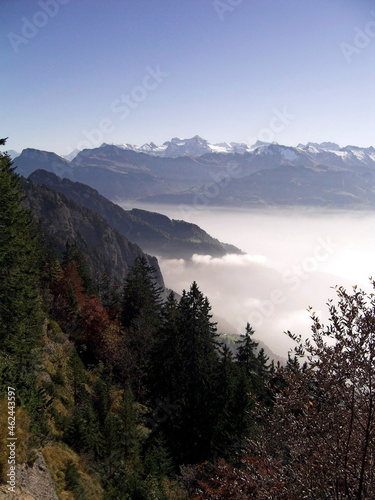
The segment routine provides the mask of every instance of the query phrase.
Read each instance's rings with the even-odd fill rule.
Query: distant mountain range
[[[255,146],[249,147],[246,143],[227,142],[215,144],[211,144],[206,140],[197,135],[189,139],[174,138],[169,141],[165,142],[161,145],[157,145],[153,142],[145,144],[141,146],[137,146],[129,144],[118,144],[115,146],[125,149],[148,154],[154,156],[178,158],[176,157],[189,156],[197,157],[209,153],[244,153],[252,150],[264,143],[258,142]]]
[[[161,145],[157,145],[153,142],[138,146],[130,144],[115,144],[119,148],[147,154],[153,156],[175,158],[185,156],[199,157],[206,154],[215,153],[233,154],[236,153],[240,154],[253,152],[257,150],[257,154],[264,152],[272,145],[278,146],[277,143],[269,143],[258,141],[253,145],[249,146],[247,143],[227,142],[212,144],[206,140],[197,135],[189,139],[174,138],[169,141],[165,142]],[[300,144],[295,148],[290,148],[302,153],[311,158],[315,158],[318,154],[321,159],[324,155],[328,160],[334,160],[335,156],[343,158],[344,161],[351,162],[357,158],[361,162],[369,160],[375,163],[375,150],[373,147],[367,148],[361,148],[354,146],[347,146],[341,149],[338,144],[330,142],[316,143],[309,142],[308,145]],[[76,149],[69,155],[63,156],[70,161],[80,152]],[[102,147],[110,144],[103,143]]]
[[[53,153],[26,148],[15,161],[19,173],[27,177],[36,170],[43,169],[59,176],[91,186],[104,196],[114,201],[132,201],[172,203],[193,206],[215,205],[248,207],[259,206],[319,206],[335,208],[375,208],[375,149],[352,146],[341,148],[336,144],[327,142],[319,144],[311,143],[290,147],[272,143],[258,143],[251,147],[236,143],[213,145],[195,135],[192,139],[173,139],[162,146],[157,146],[153,143],[139,147],[127,145],[119,146],[104,144],[100,147],[81,151],[70,161]]]

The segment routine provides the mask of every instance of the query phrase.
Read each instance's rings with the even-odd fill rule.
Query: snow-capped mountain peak
[[[120,148],[146,154],[152,156],[177,158],[186,156],[197,157],[207,154],[247,154],[272,158],[281,164],[288,163],[296,163],[302,165],[316,165],[325,164],[336,169],[359,166],[374,167],[375,161],[375,147],[362,148],[357,146],[347,146],[342,148],[334,142],[330,142],[299,144],[295,147],[281,145],[276,142],[268,143],[258,140],[253,146],[245,143],[229,142],[211,143],[197,135],[191,138],[183,139],[179,137],[175,137],[159,146],[154,142],[146,143],[141,146],[126,143],[115,145]],[[72,154],[64,157],[70,161],[78,154],[76,149]]]
[[[252,151],[255,148],[244,143],[230,142],[210,143],[198,135],[191,138],[185,139],[177,137],[171,139],[158,146],[153,142],[145,144],[139,147],[128,144],[122,144],[116,145],[119,147],[149,154],[153,156],[170,157],[191,156],[195,157],[211,153],[222,153],[226,154],[231,153],[237,153],[241,154]]]

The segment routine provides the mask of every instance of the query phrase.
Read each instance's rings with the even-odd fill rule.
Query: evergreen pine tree
[[[37,337],[38,325],[39,271],[36,265],[38,261],[38,250],[36,246],[36,227],[31,213],[24,208],[24,196],[20,186],[19,176],[15,173],[10,157],[5,153],[0,153],[0,337],[1,347],[8,353],[29,353],[35,344]]]
[[[236,343],[238,345],[236,357],[238,364],[244,368],[246,372],[249,376],[254,376],[258,371],[258,366],[257,351],[258,343],[253,340],[252,337],[255,332],[248,322],[246,326],[246,331]]]
[[[257,357],[258,365],[258,373],[259,377],[258,382],[258,400],[268,406],[272,405],[273,399],[273,394],[269,386],[270,381],[275,369],[274,364],[269,362],[269,357],[265,353],[264,349],[262,347],[259,352]]]
[[[135,398],[143,401],[147,394],[147,382],[150,360],[150,353],[153,343],[155,332],[161,323],[160,313],[162,300],[160,295],[162,290],[157,284],[155,274],[155,269],[149,265],[146,258],[142,256],[137,258],[129,272],[124,287],[122,317],[122,324],[126,331],[124,342],[124,353],[122,365],[120,369],[130,383]]]
[[[247,323],[245,332],[236,343],[239,346],[237,350],[236,357],[238,367],[246,374],[249,384],[249,388],[254,398],[264,402],[269,399],[269,394],[266,388],[266,384],[268,365],[267,366],[268,359],[262,348],[257,354],[258,344],[252,338],[255,333],[254,329]]]
[[[139,454],[139,443],[137,427],[137,419],[134,407],[134,398],[130,387],[126,387],[124,392],[120,410],[120,438],[124,456],[129,459]]]
[[[108,274],[104,273],[99,277],[97,286],[98,288],[98,296],[103,306],[108,309],[111,318],[114,318],[118,316],[121,300],[121,294],[119,288],[111,280]]]
[[[33,352],[40,339],[42,318],[41,313],[40,285],[38,237],[38,231],[31,212],[25,208],[24,196],[20,184],[20,178],[15,172],[10,157],[5,153],[0,153],[0,385],[18,384],[18,396],[27,402],[28,396],[36,389],[34,376],[35,356]],[[6,140],[0,140],[0,145],[4,144]]]
[[[91,276],[89,268],[87,264],[86,259],[83,253],[76,243],[71,244],[67,241],[64,254],[62,262],[65,269],[72,261],[76,263],[77,270],[82,282],[85,293],[90,294],[95,293],[95,288]]]
[[[67,460],[64,470],[65,481],[65,485],[66,489],[74,493],[75,497],[80,499],[85,500],[86,498],[85,492],[81,482],[81,478],[76,466],[72,460]]]
[[[258,363],[258,374],[259,374],[261,378],[266,379],[270,373],[271,368],[271,364],[269,364],[269,358],[265,353],[264,349],[262,347],[259,352],[257,357]]]
[[[172,381],[169,385],[169,390],[164,392],[171,406],[166,419],[160,423],[160,428],[166,436],[168,445],[178,463],[194,463],[205,459],[211,456],[213,451],[212,443],[217,415],[217,404],[216,379],[219,363],[219,356],[217,351],[216,330],[215,324],[211,322],[210,305],[194,281],[189,292],[184,291],[176,312],[171,298],[170,303],[169,323],[168,328],[163,332],[166,336],[163,341],[167,351],[161,353],[165,368],[161,372],[163,381],[169,376]],[[158,379],[159,374],[155,372],[153,376]]]
[[[213,440],[214,452],[217,457],[229,457],[236,440],[235,418],[238,412],[238,409],[235,404],[236,388],[238,375],[238,371],[234,363],[233,354],[227,345],[223,345],[221,354],[222,354],[218,368],[216,388],[215,392],[217,407],[216,409],[218,418],[216,422],[215,435]]]
[[[133,326],[137,319],[141,317],[145,318],[151,326],[155,326],[159,325],[159,314],[161,302],[160,295],[163,289],[157,285],[155,274],[156,270],[148,264],[147,259],[143,256],[136,259],[127,276],[124,288],[123,301],[122,325],[126,328]]]
[[[181,365],[180,354],[180,338],[178,334],[178,322],[180,315],[177,302],[174,293],[171,292],[162,308],[162,324],[155,332],[153,345],[150,355],[150,367],[148,375],[148,384],[150,391],[151,404],[158,399],[175,398],[180,389],[178,385],[177,380],[172,374],[177,373]]]
[[[70,359],[72,374],[74,404],[73,413],[69,420],[64,433],[64,440],[71,446],[78,451],[83,450],[90,453],[97,458],[103,454],[105,444],[100,429],[99,419],[94,407],[93,401],[91,395],[88,391],[88,385],[87,374],[84,366],[76,351],[74,350]]]

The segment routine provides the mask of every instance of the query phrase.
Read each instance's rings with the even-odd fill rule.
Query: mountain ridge
[[[68,179],[88,185],[110,200],[120,202],[125,201],[158,202],[197,205],[197,198],[206,205],[237,206],[243,207],[284,205],[299,206],[315,206],[345,208],[375,208],[375,149],[352,146],[341,148],[335,143],[326,142],[319,144],[310,142],[306,145],[300,144],[296,148],[275,143],[263,143],[257,142],[251,151],[226,153],[210,151],[199,156],[164,157],[106,144],[100,147],[79,152],[71,162],[53,153],[31,149],[24,150],[15,161],[19,173],[27,177],[34,171],[41,168]],[[194,144],[207,147],[208,142],[196,136]],[[274,189],[275,179],[279,182],[279,189]],[[279,193],[286,193],[283,198]]]
[[[160,255],[166,258],[189,258],[194,254],[208,254],[214,256],[221,256],[227,253],[242,253],[236,246],[223,243],[212,237],[195,224],[170,219],[164,215],[139,209],[125,210],[99,194],[96,190],[84,184],[61,178],[50,172],[37,170],[27,178],[35,184],[49,186],[56,191],[71,199],[76,203],[93,211],[105,219],[109,225],[118,231],[129,240],[135,243],[148,253]]]
[[[23,179],[22,184],[26,197],[26,203],[33,213],[37,222],[41,224],[41,228],[46,239],[49,243],[49,247],[55,250],[58,257],[62,258],[67,243],[77,245],[83,253],[92,274],[97,273],[108,276],[117,286],[123,285],[129,270],[137,257],[145,257],[151,266],[155,268],[158,284],[164,288],[164,281],[156,257],[151,256],[142,251],[138,245],[130,241],[107,223],[105,219],[88,208],[80,205],[63,194],[46,185],[38,185],[28,180]]]
[[[278,145],[277,143],[269,143],[259,140],[252,145],[246,143],[234,142],[211,143],[198,135],[191,138],[183,139],[177,137],[165,142],[161,145],[157,145],[153,142],[144,144],[140,147],[129,143],[115,144],[119,148],[140,152],[155,156],[166,157],[193,156],[197,157],[209,153],[226,153],[224,154],[237,153],[242,154],[248,152],[252,152],[260,147],[269,146],[273,144]],[[331,142],[327,142],[317,143],[309,142],[305,145],[301,143],[294,148],[293,146],[283,146],[295,149],[305,149],[308,147],[313,147],[319,151],[349,151],[352,149],[367,151],[372,149],[372,153],[375,153],[374,147],[364,148],[348,145],[342,148],[338,144]],[[103,143],[101,147],[109,144]]]

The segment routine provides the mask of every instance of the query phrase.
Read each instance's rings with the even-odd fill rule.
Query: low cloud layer
[[[266,263],[267,259],[264,255],[255,255],[243,254],[245,255],[229,254],[224,256],[220,258],[214,257],[207,255],[199,255],[195,254],[192,258],[193,263],[199,264],[203,264],[209,266],[215,267],[220,266],[235,266],[246,267],[251,263],[262,264]]]
[[[322,273],[315,273],[303,280],[297,276],[293,276],[293,281],[288,282],[282,274],[266,264],[266,257],[262,263],[253,261],[250,255],[239,256],[231,255],[220,259],[207,256],[193,256],[192,261],[158,259],[167,285],[180,293],[183,289],[188,290],[193,280],[197,282],[202,292],[209,297],[215,316],[221,316],[230,323],[236,333],[243,333],[247,322],[254,326],[258,338],[262,340],[276,353],[283,356],[292,345],[283,332],[289,329],[297,333],[308,333],[310,324],[309,315],[306,309],[308,305],[313,305],[319,310],[323,310],[327,295],[332,295],[330,286],[335,283],[335,277]]]
[[[222,241],[234,244],[249,253],[242,255],[227,255],[221,258],[195,254],[190,261],[158,259],[167,285],[179,293],[184,289],[188,289],[193,281],[197,282],[202,292],[208,296],[215,315],[223,317],[232,324],[235,331],[242,334],[248,321],[255,328],[257,337],[263,341],[277,354],[285,356],[292,343],[283,332],[287,330],[309,336],[311,321],[306,308],[311,305],[325,323],[328,318],[327,300],[336,296],[333,286],[341,285],[349,289],[356,284],[367,290],[371,288],[368,278],[375,275],[375,215],[371,213],[299,213],[295,211],[276,212],[232,211],[219,209],[202,212],[196,220],[191,220]],[[169,207],[163,212],[172,217],[178,218],[177,210]]]

